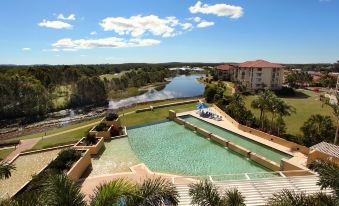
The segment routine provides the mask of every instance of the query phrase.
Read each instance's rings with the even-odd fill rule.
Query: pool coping
[[[238,136],[240,136],[240,138],[245,139],[249,141],[254,142],[258,144],[264,146],[262,147],[270,148],[277,151],[277,152],[291,156],[290,157],[289,159],[294,157],[293,153],[288,152],[284,151],[279,150],[281,149],[274,148],[270,146],[263,143],[259,142],[255,140],[242,135],[235,132],[227,129],[215,124],[209,122],[204,119],[198,118],[190,114],[182,114],[184,115],[180,115],[177,117],[184,120],[186,119],[181,117],[190,116],[192,117],[200,120],[206,122],[206,123],[217,127],[223,130],[227,130],[226,131]],[[232,144],[236,144],[231,141],[231,140],[224,138],[225,140],[234,143]],[[195,125],[194,126],[198,127],[199,126]],[[190,124],[194,125],[192,123]],[[286,158],[281,158],[284,159]],[[239,144],[238,146],[240,146]]]

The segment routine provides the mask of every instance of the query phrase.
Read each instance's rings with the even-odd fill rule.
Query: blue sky
[[[43,0],[2,0],[0,4],[0,64],[82,64],[144,62],[152,63],[177,61],[186,62],[238,62],[257,59],[265,59],[273,62],[284,63],[332,63],[339,60],[339,0],[178,0]]]

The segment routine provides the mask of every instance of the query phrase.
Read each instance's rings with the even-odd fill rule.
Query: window
[[[257,82],[261,82],[262,79],[261,78],[257,78],[256,80]]]
[[[262,75],[262,73],[257,73],[257,77],[261,77]]]
[[[257,68],[257,71],[262,71],[262,68]]]

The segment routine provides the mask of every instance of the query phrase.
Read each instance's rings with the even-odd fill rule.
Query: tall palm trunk
[[[338,118],[336,128],[336,132],[334,142],[335,145],[338,144],[338,137],[339,127],[338,123],[339,125],[339,120]]]

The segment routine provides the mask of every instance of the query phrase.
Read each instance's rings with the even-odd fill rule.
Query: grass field
[[[59,135],[57,135],[53,137],[40,140],[31,150],[36,150],[51,147],[62,145],[64,145],[74,143],[76,142],[87,134],[87,132],[94,126],[89,126],[85,128],[84,128],[74,131]]]
[[[167,118],[169,110],[174,110],[177,112],[182,112],[191,110],[195,109],[196,102],[191,104],[188,104],[175,106],[162,108],[156,109],[153,111],[149,111],[137,113],[134,113],[124,116],[121,118],[122,124],[128,127],[131,126],[140,125],[144,124],[163,120]]]
[[[102,117],[91,120],[87,121],[86,121],[79,123],[75,124],[71,124],[63,127],[58,128],[54,128],[46,131],[47,132],[41,132],[29,135],[17,137],[18,138],[14,138],[14,140],[17,139],[21,140],[26,139],[30,139],[44,136],[46,135],[44,134],[49,135],[61,132],[72,129],[79,127],[96,122],[101,120],[102,118]]]
[[[322,104],[322,103],[319,99],[319,94],[311,91],[305,90],[299,90],[297,97],[286,98],[282,98],[285,102],[292,106],[296,108],[296,113],[284,118],[286,123],[287,133],[296,135],[301,133],[300,128],[304,123],[310,116],[315,114],[326,115],[331,116],[331,108],[327,106]],[[259,118],[259,110],[254,109],[250,106],[252,101],[257,97],[255,96],[246,96],[245,99],[246,106]]]
[[[99,76],[100,79],[103,80],[105,79],[103,78],[105,78],[110,81],[111,79],[115,78],[119,78],[128,71],[121,71],[120,73],[108,74],[104,74]]]
[[[14,151],[14,148],[9,148],[5,149],[0,149],[0,159],[4,159],[5,158],[13,151]]]
[[[61,86],[57,86],[55,90],[52,92],[53,100],[53,104],[54,108],[59,109],[60,107],[60,109],[64,108],[64,107],[68,102],[70,98],[72,92],[71,87],[71,85],[63,85]]]
[[[157,109],[152,112],[151,111],[138,113],[132,113],[122,117],[122,121],[123,125],[130,126],[143,124],[158,121],[165,119],[168,115],[168,111],[172,109],[180,112],[195,109],[196,102],[192,104],[181,105]],[[68,144],[73,143],[77,141],[81,138],[86,135],[87,131],[94,126],[90,126],[73,131],[72,131],[52,137],[40,140],[31,150],[41,149],[55,146]],[[122,114],[135,111],[135,110],[148,107],[151,105],[155,106],[158,105],[172,103],[174,102],[185,101],[183,100],[173,99],[175,100],[165,100],[160,102],[154,103],[147,103],[129,108],[124,109],[119,112],[119,114]],[[57,128],[46,131],[46,135],[49,135],[61,132],[79,127],[99,121],[100,121],[101,117],[96,119],[82,122],[82,123],[70,125],[62,128]],[[19,137],[16,139],[26,139],[35,138],[44,136],[45,132]]]

